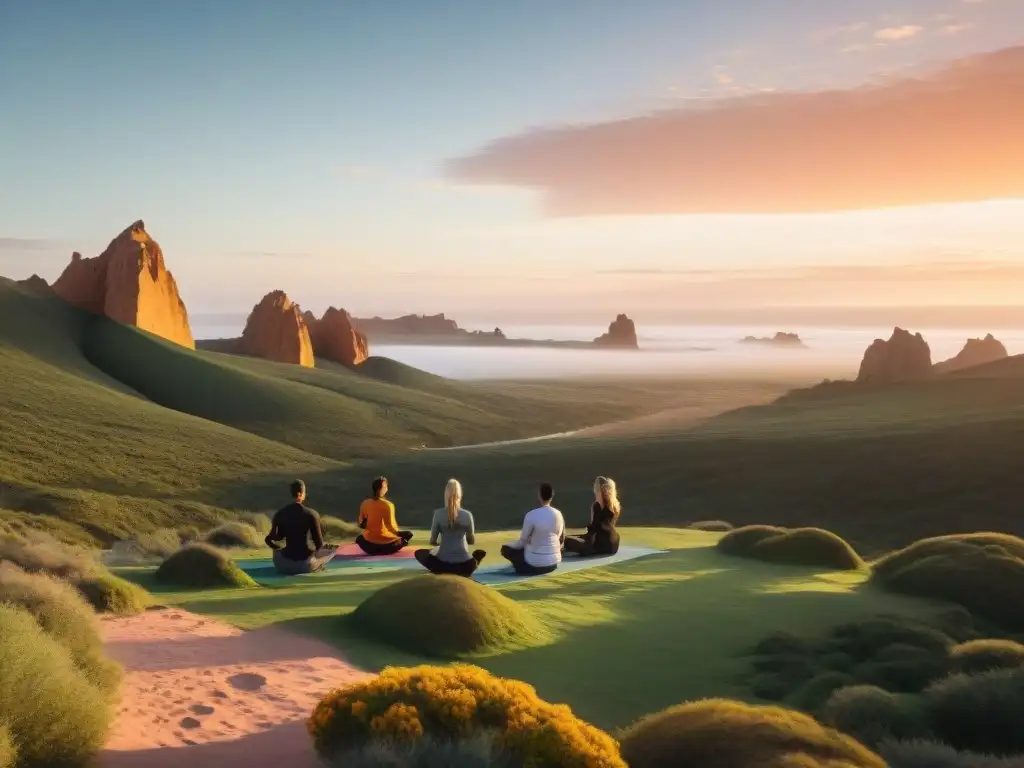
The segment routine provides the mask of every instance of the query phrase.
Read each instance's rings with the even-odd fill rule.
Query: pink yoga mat
[[[379,559],[393,559],[414,558],[415,546],[408,546],[394,554],[389,555],[369,556],[355,543],[351,543],[342,546],[337,549],[337,558],[350,559],[356,558]]]

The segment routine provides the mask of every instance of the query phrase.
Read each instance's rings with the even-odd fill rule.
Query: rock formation
[[[751,344],[764,344],[776,346],[799,347],[807,347],[796,333],[777,332],[773,337],[760,337],[748,336],[739,341],[740,343]]]
[[[987,334],[983,339],[975,338],[968,339],[961,351],[954,357],[942,362],[936,363],[933,370],[937,373],[945,373],[981,365],[1005,358],[1009,355],[1004,345],[991,334]]]
[[[888,341],[877,339],[866,350],[860,368],[857,381],[875,383],[896,382],[924,378],[931,374],[932,368],[930,348],[920,333],[912,334],[905,330],[897,327]]]
[[[638,349],[638,341],[634,321],[623,314],[619,314],[614,321],[610,324],[608,332],[593,340],[596,346],[606,347]]]
[[[378,317],[355,319],[350,320],[358,330],[370,337],[377,335],[434,335],[438,336],[464,333],[455,320],[447,318],[444,313],[435,315],[406,315],[396,318],[386,319]]]
[[[161,248],[145,231],[144,224],[140,219],[116,237],[102,254],[93,258],[84,258],[75,251],[71,262],[52,287],[55,293],[66,301],[83,309],[144,330],[189,348],[195,347],[186,309],[181,299],[173,276],[166,268]]]
[[[318,321],[311,312],[305,312],[304,317],[309,328],[314,352],[317,356],[349,366],[360,364],[368,357],[368,344],[366,336],[355,329],[352,319],[347,311],[330,307]]]
[[[245,354],[285,363],[297,364],[306,367],[314,367],[314,355],[309,331],[299,307],[282,291],[277,290],[267,294],[253,309],[249,316],[241,339],[240,350]]]
[[[34,273],[30,278],[17,281],[19,285],[23,286],[38,293],[45,294],[53,294],[53,289],[45,279]]]

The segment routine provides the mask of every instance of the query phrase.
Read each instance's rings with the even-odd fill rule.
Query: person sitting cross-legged
[[[363,531],[354,541],[366,555],[383,556],[394,554],[406,547],[413,536],[411,532],[398,529],[394,504],[385,498],[388,491],[388,483],[385,477],[377,477],[372,484],[373,496],[364,500],[360,506],[358,522]]]
[[[445,487],[444,498],[445,506],[434,513],[431,528],[430,547],[438,547],[436,555],[429,549],[420,549],[415,552],[416,560],[434,574],[450,574],[468,577],[472,576],[487,553],[478,549],[470,553],[467,545],[475,545],[475,525],[472,513],[461,506],[462,498],[462,487],[458,480],[450,479]]]
[[[322,570],[336,553],[336,546],[325,544],[319,515],[316,511],[304,505],[306,494],[305,484],[299,479],[291,484],[292,503],[279,510],[273,517],[271,529],[265,540],[267,545],[273,550],[273,562],[277,571],[283,575],[299,575]],[[277,545],[282,539],[285,543],[283,547]]]
[[[520,537],[516,542],[502,546],[501,555],[511,562],[516,572],[522,575],[543,575],[556,570],[561,560],[561,551],[565,536],[564,521],[562,513],[552,506],[554,492],[550,484],[544,483],[539,488],[540,506],[527,513]]]
[[[619,548],[620,539],[616,526],[621,513],[616,484],[612,479],[601,476],[595,480],[594,489],[595,501],[592,506],[590,523],[582,537],[567,536],[564,545],[565,551],[574,553],[582,557],[615,555]]]

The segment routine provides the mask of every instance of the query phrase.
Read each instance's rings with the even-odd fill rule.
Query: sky
[[[622,311],[649,323],[708,309],[1019,305],[1024,294],[1024,98],[1024,4],[1024,0],[519,0],[502,4],[463,0],[308,0],[291,4],[259,0],[159,3],[49,1],[0,4],[0,274],[20,279],[34,272],[54,281],[75,249],[90,257],[138,218],[161,245],[191,314],[246,311],[270,290],[282,289],[305,308],[345,307],[357,315],[443,311],[468,323],[597,319]]]

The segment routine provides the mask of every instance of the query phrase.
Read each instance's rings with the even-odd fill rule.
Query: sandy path
[[[176,609],[148,611],[138,616],[103,620],[107,653],[126,667],[118,718],[99,764],[103,768],[140,768],[228,766],[306,768],[318,765],[305,729],[305,720],[321,696],[330,690],[367,676],[341,659],[334,648],[316,640],[273,628],[243,632],[217,621]]]

